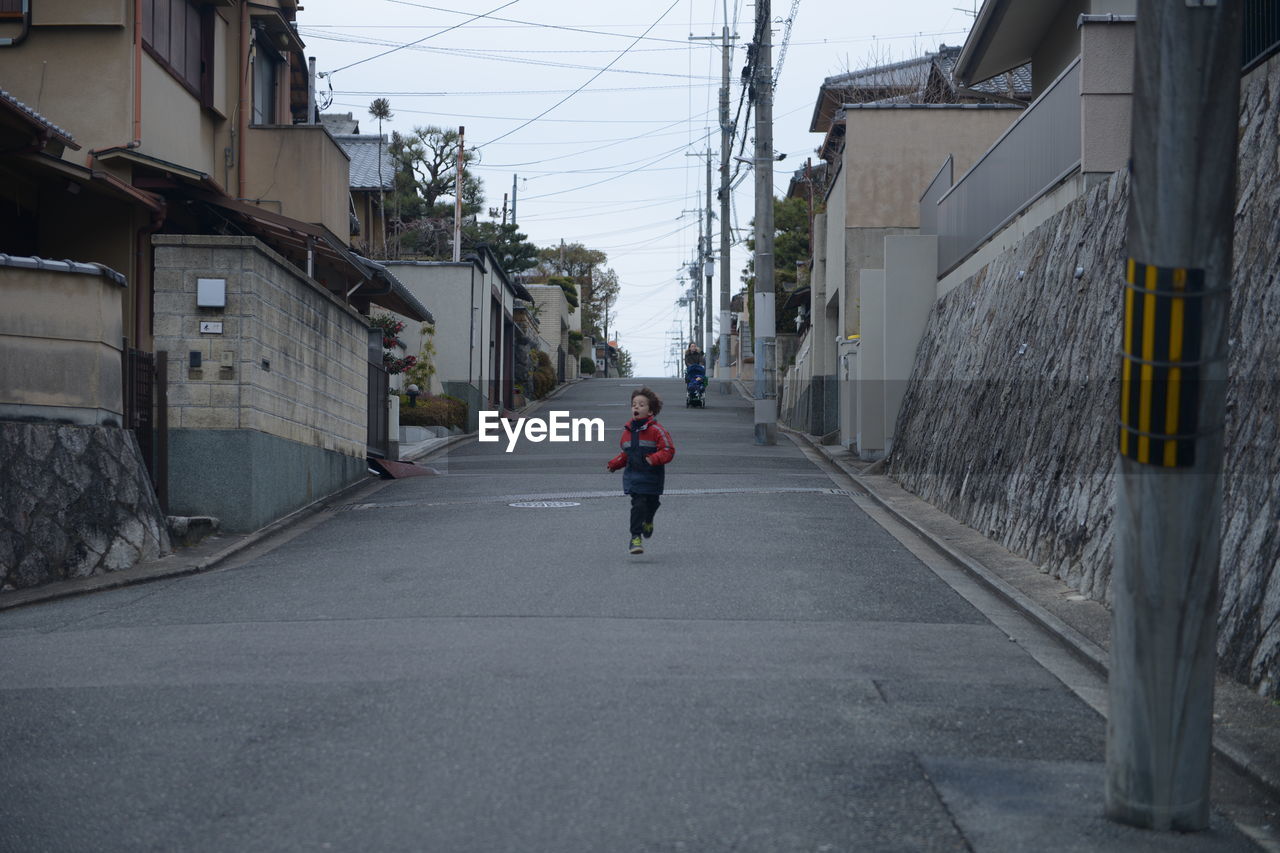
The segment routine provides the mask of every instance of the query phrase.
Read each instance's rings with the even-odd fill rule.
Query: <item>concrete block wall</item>
[[[156,266],[155,329],[156,349],[169,351],[170,425],[172,429],[251,429],[292,441],[353,456],[364,457],[367,395],[367,321],[357,311],[341,304],[256,240],[247,237],[159,236],[154,238]],[[196,308],[196,283],[198,278],[220,278],[226,280],[227,302],[225,310]],[[222,323],[222,334],[200,333],[201,321]],[[201,352],[201,367],[193,367],[190,352]]]
[[[218,516],[227,530],[253,530],[362,476],[366,451],[368,320],[253,238],[185,235],[153,237],[155,249],[155,349],[169,352],[170,510],[177,514]],[[196,289],[200,277],[226,281],[225,309],[197,308]],[[201,322],[222,324],[221,333],[201,332]],[[192,353],[201,354],[197,367]]]

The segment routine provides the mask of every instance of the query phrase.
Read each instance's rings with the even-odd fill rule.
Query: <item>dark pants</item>
[[[630,532],[633,537],[642,535],[642,525],[646,523],[652,523],[655,515],[660,505],[660,496],[656,494],[631,494]]]

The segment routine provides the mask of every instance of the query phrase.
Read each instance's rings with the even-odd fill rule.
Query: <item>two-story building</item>
[[[22,166],[24,177],[63,172],[74,185],[93,188],[69,215],[54,216],[66,200],[27,192],[13,218],[23,226],[0,249],[107,264],[127,282],[120,291],[125,421],[135,429],[168,512],[219,516],[228,530],[252,529],[366,475],[365,456],[387,450],[386,378],[370,344],[367,314],[374,303],[420,319],[428,313],[385,269],[351,252],[350,157],[316,119],[312,79],[296,28],[297,0],[78,0],[47,0],[0,12],[0,83],[17,102],[37,103],[80,148],[34,151],[40,162]],[[120,213],[107,212],[97,199],[112,192],[131,200]],[[168,405],[157,405],[152,392],[166,391]]]

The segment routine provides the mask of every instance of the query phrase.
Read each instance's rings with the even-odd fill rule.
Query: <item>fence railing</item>
[[[1244,70],[1248,70],[1264,61],[1280,47],[1280,4],[1273,0],[1245,0],[1243,14],[1243,43],[1242,62]]]
[[[1080,61],[1078,57],[949,190],[942,194],[937,204],[938,262],[939,276],[944,275],[1037,198],[1080,166],[1081,152]]]
[[[925,235],[938,235],[938,201],[952,186],[953,180],[954,158],[950,154],[923,194],[919,202],[920,234]]]

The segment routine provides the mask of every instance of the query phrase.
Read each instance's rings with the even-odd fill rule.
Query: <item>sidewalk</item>
[[[889,477],[876,472],[875,463],[864,462],[839,445],[822,445],[817,438],[782,427],[780,431],[816,450],[848,476],[858,488],[901,523],[922,537],[932,548],[1059,639],[1077,657],[1104,678],[1108,672],[1111,613],[1102,603],[1082,598],[1070,587],[902,488]],[[1219,674],[1216,684],[1214,749],[1220,758],[1263,789],[1280,805],[1280,705],[1262,697],[1230,678]]]
[[[28,589],[0,593],[0,612],[22,606],[163,579],[180,577],[210,570],[321,512],[331,504],[357,501],[383,488],[389,481],[371,475],[293,512],[258,530],[246,533],[217,533],[193,546],[177,548],[173,553],[157,559],[143,562],[125,570],[52,583]],[[399,459],[406,462],[422,462],[456,445],[475,438],[476,433],[470,432],[429,439],[400,446]],[[546,398],[529,402],[517,413],[523,415],[556,398],[571,386],[586,379],[579,379],[560,384]]]

